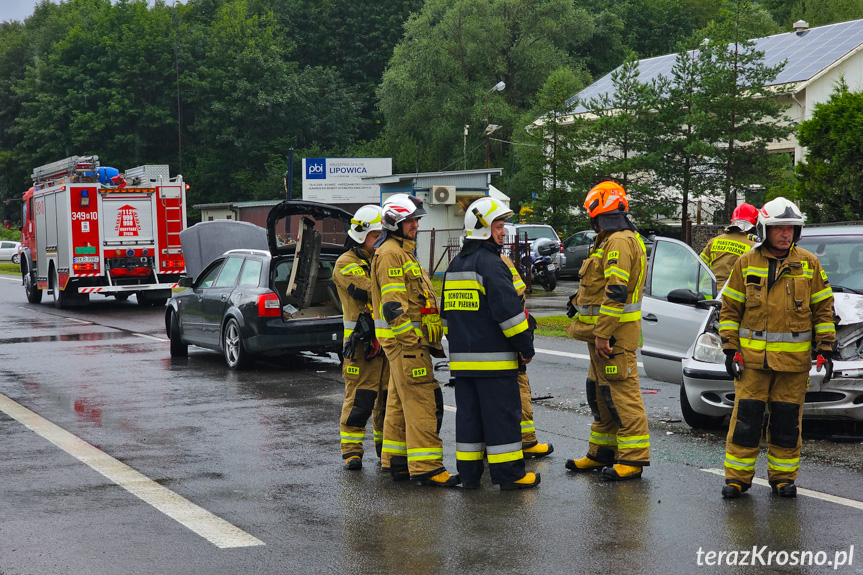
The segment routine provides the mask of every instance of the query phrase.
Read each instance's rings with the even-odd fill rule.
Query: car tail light
[[[273,292],[263,294],[259,295],[257,300],[258,306],[258,313],[259,317],[281,317],[281,307],[279,298],[277,294]]]

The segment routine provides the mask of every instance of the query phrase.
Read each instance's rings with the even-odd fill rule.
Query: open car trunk
[[[285,321],[336,316],[342,315],[342,308],[333,278],[335,262],[344,249],[341,245],[322,243],[320,230],[315,229],[315,220],[336,219],[348,226],[352,215],[343,209],[317,202],[286,200],[272,208],[267,218],[267,235],[268,245],[273,258],[271,268],[271,287],[278,294],[282,307],[282,317]],[[284,242],[279,238],[276,230],[280,221],[295,215],[303,215],[297,239]],[[304,216],[312,215],[315,219]]]

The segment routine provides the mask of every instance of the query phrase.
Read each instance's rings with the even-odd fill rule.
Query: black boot
[[[775,482],[771,482],[772,494],[785,498],[795,498],[797,494],[796,486],[793,481],[787,480],[779,480]]]

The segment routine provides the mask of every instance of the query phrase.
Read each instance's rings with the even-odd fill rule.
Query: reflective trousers
[[[456,417],[456,452],[458,472],[463,483],[478,483],[484,471],[484,457],[488,459],[492,484],[511,483],[526,476],[522,450],[521,425],[522,408],[517,376],[489,377],[455,377]]]
[[[411,479],[420,479],[432,476],[444,471],[442,441],[439,435],[443,414],[443,396],[439,385],[434,377],[432,361],[427,349],[423,347],[413,350],[407,350],[395,342],[389,342],[384,348],[390,365],[390,379],[383,430],[382,467],[393,472],[409,470]]]
[[[594,418],[591,428],[588,456],[597,461],[608,464],[617,463],[635,466],[648,466],[650,461],[650,448],[648,423],[639,385],[636,352],[614,347],[612,358],[602,358],[597,355],[594,344],[589,343],[588,348],[591,359],[586,388],[587,399]]]
[[[725,472],[726,482],[734,482],[750,487],[755,471],[755,465],[760,449],[765,412],[770,414],[767,428],[767,442],[768,478],[772,484],[786,480],[795,480],[798,474],[802,441],[801,436],[802,409],[809,380],[809,372],[779,372],[755,369],[745,366],[740,380],[735,381],[735,401],[726,442]]]
[[[529,379],[526,372],[519,372],[517,377],[521,401],[521,408],[522,412],[521,419],[522,444],[524,448],[532,447],[538,443],[533,418],[533,411],[531,401],[532,392],[529,383]]]
[[[364,452],[363,444],[368,420],[372,417],[373,436],[376,452],[380,457],[383,438],[383,426],[389,379],[389,368],[386,358],[382,355],[368,361],[361,357],[356,360],[345,358],[343,365],[343,376],[345,383],[345,393],[340,420],[340,443],[343,460],[355,455],[362,456]]]

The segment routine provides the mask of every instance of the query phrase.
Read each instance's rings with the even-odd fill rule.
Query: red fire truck
[[[123,300],[134,294],[141,305],[159,305],[166,301],[185,267],[179,236],[186,223],[185,185],[181,176],[170,177],[167,165],[144,165],[121,173],[113,168],[100,167],[98,156],[81,157],[75,156],[34,169],[32,176],[34,186],[23,195],[21,269],[28,302],[39,303],[45,290],[50,294],[58,308],[89,303],[90,294],[101,294]]]

